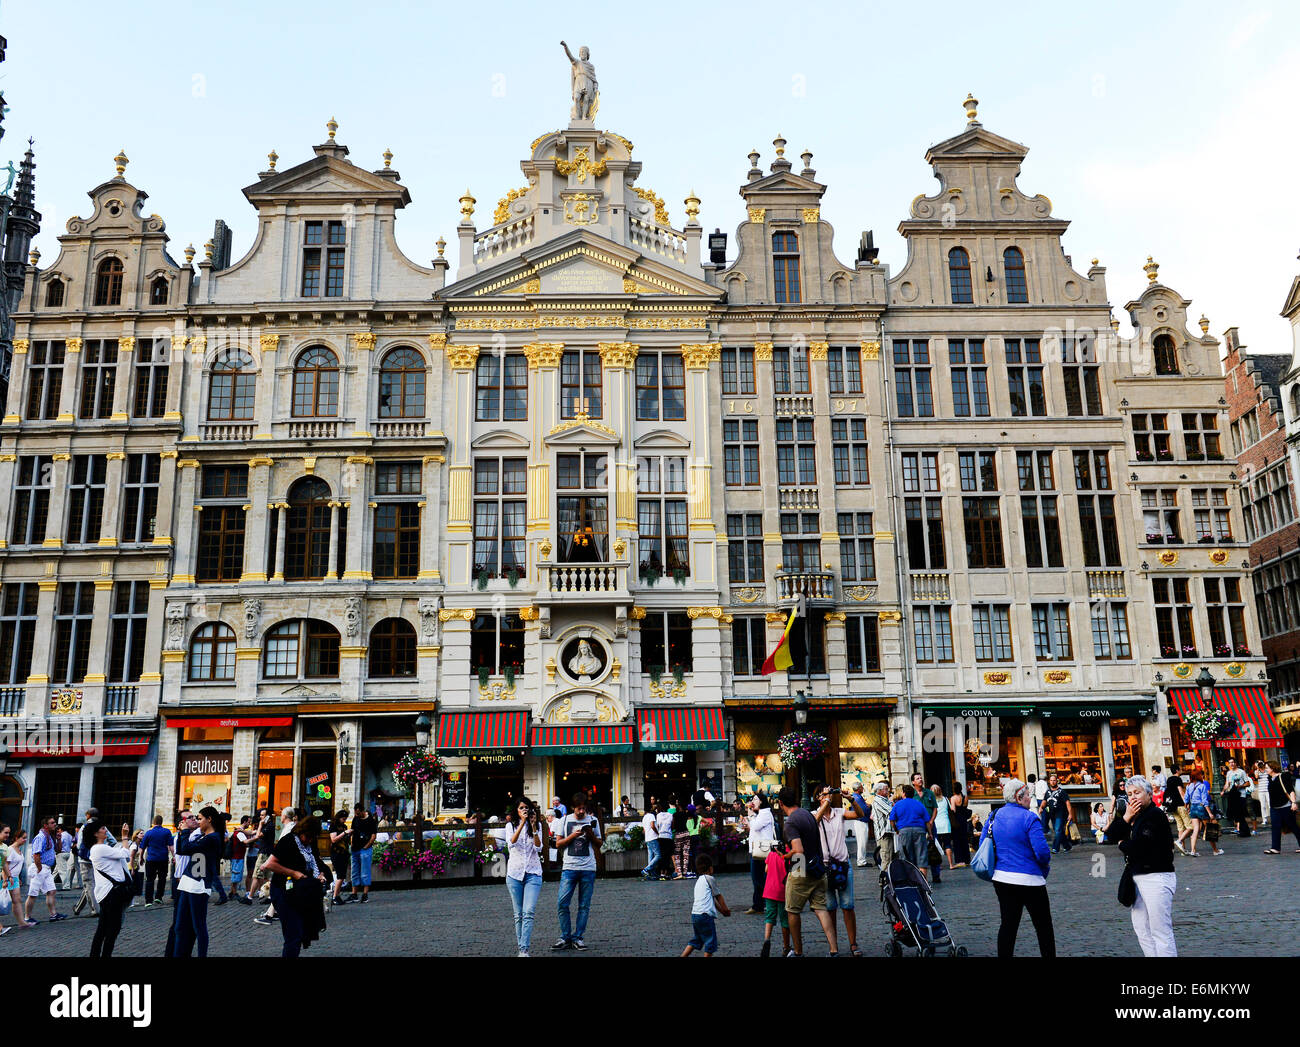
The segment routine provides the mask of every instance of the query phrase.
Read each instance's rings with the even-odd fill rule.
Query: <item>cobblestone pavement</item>
[[[1250,942],[1258,952],[1298,955],[1295,893],[1300,867],[1292,837],[1285,837],[1282,856],[1264,856],[1267,834],[1247,839],[1223,838],[1223,857],[1177,858],[1178,893],[1173,919],[1181,955],[1223,956],[1226,942]],[[510,904],[504,885],[487,885],[431,889],[376,891],[370,903],[343,906],[328,916],[328,931],[303,956],[512,956],[515,952]],[[1122,862],[1115,848],[1085,843],[1068,855],[1054,856],[1049,888],[1059,954],[1065,956],[1140,956],[1127,912],[1114,901]],[[620,878],[597,881],[587,936],[589,952],[555,954],[561,959],[601,956],[665,956],[677,954],[689,938],[692,881],[652,883]],[[993,889],[966,869],[943,872],[935,902],[956,941],[976,956],[994,956],[998,916]],[[277,956],[282,942],[278,926],[262,927],[250,922],[257,910],[233,903],[209,909],[210,956]],[[13,929],[0,940],[0,956],[86,957],[96,920],[85,915],[56,924],[43,923],[30,933]],[[757,955],[763,932],[761,917],[740,915],[747,906],[750,888],[747,874],[725,872],[717,879],[735,917],[719,920],[720,955]],[[114,956],[161,956],[172,914],[171,904],[143,911],[143,901],[127,913]],[[880,957],[889,932],[879,904],[877,871],[854,869],[859,943],[867,956]],[[547,882],[537,909],[532,955],[552,957],[550,946],[557,936],[556,884]],[[804,925],[807,955],[825,955],[829,949],[815,919],[805,912]],[[1019,955],[1037,955],[1036,941],[1027,915],[1020,930]],[[59,892],[58,910],[70,914],[78,892]]]

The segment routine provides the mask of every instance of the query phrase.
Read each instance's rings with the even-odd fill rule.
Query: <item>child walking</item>
[[[765,860],[766,872],[765,884],[763,889],[765,934],[760,956],[766,958],[770,956],[773,928],[779,922],[782,938],[782,955],[787,957],[791,953],[788,917],[785,906],[787,869],[785,852],[787,847],[782,843],[775,843],[769,851]]]
[[[682,957],[688,957],[697,949],[701,949],[706,957],[711,957],[719,947],[716,929],[716,917],[719,911],[728,918],[731,914],[723,897],[718,891],[713,874],[713,861],[707,853],[698,855],[695,865],[697,878],[693,893],[693,901],[691,917],[694,935],[683,951]]]

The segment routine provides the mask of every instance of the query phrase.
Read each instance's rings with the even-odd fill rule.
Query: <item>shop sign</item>
[[[231,759],[229,755],[199,755],[183,757],[181,761],[180,774],[184,776],[229,776],[231,768]]]
[[[494,751],[472,751],[468,752],[470,768],[478,767],[515,772],[519,772],[522,768],[522,757],[518,752],[501,750]]]
[[[683,753],[679,752],[654,752],[652,761],[653,765],[682,765],[685,761],[685,757]]]
[[[1125,704],[1093,705],[1045,705],[1040,708],[1040,714],[1044,719],[1061,718],[1106,721],[1138,715],[1148,715],[1152,709],[1151,703],[1129,703]]]
[[[699,769],[698,776],[699,788],[712,794],[716,797],[722,797],[722,772],[720,768]]]
[[[446,771],[442,774],[441,785],[441,808],[448,810],[459,810],[467,807],[467,794],[468,774],[464,771]]]
[[[175,718],[167,717],[167,726],[171,728],[267,727],[292,725],[293,717],[247,717],[198,719],[190,718]]]

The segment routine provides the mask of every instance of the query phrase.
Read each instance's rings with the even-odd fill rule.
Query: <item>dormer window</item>
[[[169,282],[165,277],[159,276],[152,281],[150,288],[150,304],[155,306],[168,304],[169,295]]]
[[[59,308],[63,306],[65,295],[65,283],[60,279],[54,279],[47,285],[45,299],[45,306],[48,308]]]
[[[1004,252],[1004,273],[1006,288],[1007,302],[1011,304],[1026,304],[1028,300],[1026,275],[1023,254],[1019,248],[1009,247]]]
[[[1155,371],[1156,375],[1177,375],[1179,372],[1176,347],[1172,337],[1167,334],[1162,334],[1155,337],[1153,344]]]
[[[779,303],[801,303],[801,290],[797,236],[792,232],[776,232],[772,239],[775,301]]]
[[[964,248],[956,247],[949,251],[948,257],[951,299],[954,304],[971,304],[973,299],[970,262],[968,253]]]
[[[114,256],[103,260],[97,268],[94,296],[94,306],[116,306],[121,304],[124,269],[123,263]]]
[[[322,295],[322,270],[325,297],[343,297],[346,238],[346,227],[343,221],[306,221],[304,229],[302,292],[303,297],[317,297]]]

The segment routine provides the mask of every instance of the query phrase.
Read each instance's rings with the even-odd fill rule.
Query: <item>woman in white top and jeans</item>
[[[99,913],[97,927],[91,945],[90,958],[109,958],[122,925],[123,912],[130,902],[134,893],[130,867],[131,851],[126,844],[107,844],[108,830],[102,821],[92,820],[83,825],[83,838],[88,837],[94,841],[89,850],[89,859],[94,878],[93,890]],[[121,839],[128,840],[130,836],[130,826],[123,824]]]
[[[506,874],[506,884],[510,893],[519,957],[529,957],[534,915],[542,884],[542,868],[539,855],[543,833],[539,808],[525,797],[509,815],[505,836],[509,852]]]
[[[748,824],[751,880],[753,890],[750,908],[746,911],[746,915],[761,914],[765,907],[762,893],[766,878],[766,855],[776,840],[774,815],[764,794],[754,794],[747,804],[749,813],[746,820]]]

